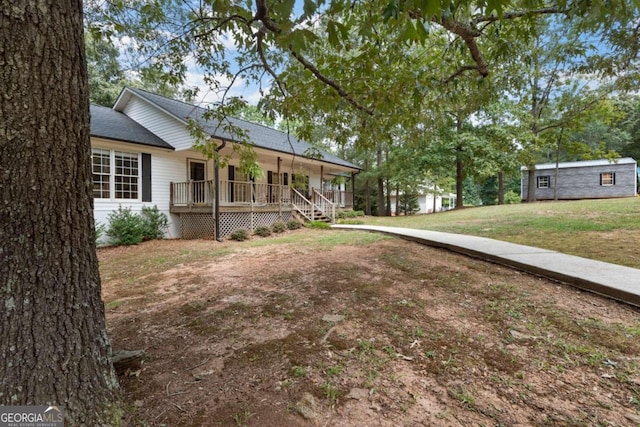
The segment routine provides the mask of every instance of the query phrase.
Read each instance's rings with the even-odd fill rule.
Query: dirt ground
[[[127,423],[139,426],[640,426],[640,310],[502,267],[394,238],[366,244],[340,245],[324,248],[293,244],[243,245],[236,242],[182,241],[153,241],[133,247],[99,249],[109,333],[115,349],[144,349],[147,354],[140,369],[131,369],[119,376],[128,408]],[[300,233],[322,233],[303,229]]]

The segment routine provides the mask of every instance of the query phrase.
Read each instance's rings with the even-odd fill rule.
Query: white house
[[[357,166],[322,150],[318,159],[310,145],[284,133],[259,124],[232,118],[228,120],[246,133],[256,153],[264,176],[254,179],[242,175],[238,168],[238,159],[233,154],[233,145],[241,139],[224,131],[218,124],[203,119],[203,108],[138,89],[125,87],[112,108],[91,106],[91,133],[94,209],[96,221],[105,224],[110,213],[122,206],[137,212],[144,206],[156,206],[171,219],[167,237],[196,238],[223,237],[240,228],[251,229],[296,216],[302,219],[334,219],[336,209],[350,209],[353,204],[353,193],[345,189],[359,170]],[[232,155],[228,166],[219,167],[194,147],[195,139],[187,128],[189,122],[195,122],[210,138],[212,146],[218,148],[221,156]],[[335,176],[350,177],[345,184],[329,185]]]
[[[438,189],[437,194],[434,195],[433,190],[428,188],[422,188],[422,189],[417,196],[419,208],[415,213],[418,214],[424,214],[443,211],[455,208],[456,199],[456,195],[451,193],[446,193]],[[395,214],[397,210],[396,206],[397,200],[397,194],[393,192],[390,196],[391,212]],[[434,199],[435,201],[435,207],[434,204]]]

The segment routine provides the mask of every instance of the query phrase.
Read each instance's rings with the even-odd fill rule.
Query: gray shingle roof
[[[100,137],[108,139],[127,142],[155,147],[171,149],[175,148],[124,114],[110,108],[94,105],[90,105],[91,118],[90,123],[90,132],[91,136]]]
[[[361,168],[328,152],[317,149],[306,142],[299,140],[292,135],[288,137],[286,133],[271,128],[263,125],[236,118],[228,117],[229,121],[235,126],[245,131],[250,141],[257,147],[308,158],[314,158],[310,153],[320,153],[324,162],[359,170]],[[236,135],[231,135],[222,128],[219,123],[205,120],[203,116],[205,109],[194,105],[168,98],[139,89],[127,87],[126,89],[154,104],[181,120],[194,120],[212,137],[235,141],[241,139]]]

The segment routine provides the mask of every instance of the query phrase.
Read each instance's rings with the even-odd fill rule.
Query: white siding
[[[433,209],[433,193],[424,195],[424,194],[418,196],[419,210],[416,214],[421,214],[432,213]],[[396,196],[394,192],[390,197],[391,208],[391,212],[395,215],[396,209]],[[442,205],[443,197],[439,195],[436,198],[436,212],[442,211]]]
[[[141,99],[135,95],[132,95],[122,112],[155,134],[174,147],[178,151],[188,149],[193,146],[194,140],[183,123],[146,101]]]
[[[118,207],[129,208],[134,212],[139,213],[144,205],[152,208],[155,204],[160,211],[166,214],[170,223],[167,233],[167,238],[175,238],[180,237],[179,230],[179,216],[170,213],[170,182],[182,182],[187,180],[187,158],[202,158],[195,151],[176,152],[135,144],[109,141],[92,137],[91,142],[92,147],[127,151],[137,153],[151,153],[151,164],[152,202],[111,199],[94,199],[94,214],[96,222],[107,225],[109,213],[118,209]],[[206,177],[212,179],[212,167],[208,165],[207,172],[211,174]]]

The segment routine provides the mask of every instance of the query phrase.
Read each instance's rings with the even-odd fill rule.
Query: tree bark
[[[536,184],[535,180],[536,180],[535,168],[533,165],[528,171],[528,175],[527,198],[527,202],[536,202]]]
[[[64,405],[66,425],[117,426],[122,424],[122,410],[117,379],[110,361],[111,349],[106,330],[95,244],[90,163],[88,87],[84,50],[82,4],[80,0],[39,1],[25,0],[18,6],[5,0],[0,7],[0,57],[3,75],[0,81],[0,218],[0,378],[0,405]]]
[[[498,173],[498,205],[503,205],[504,203],[504,175],[502,171]]]

